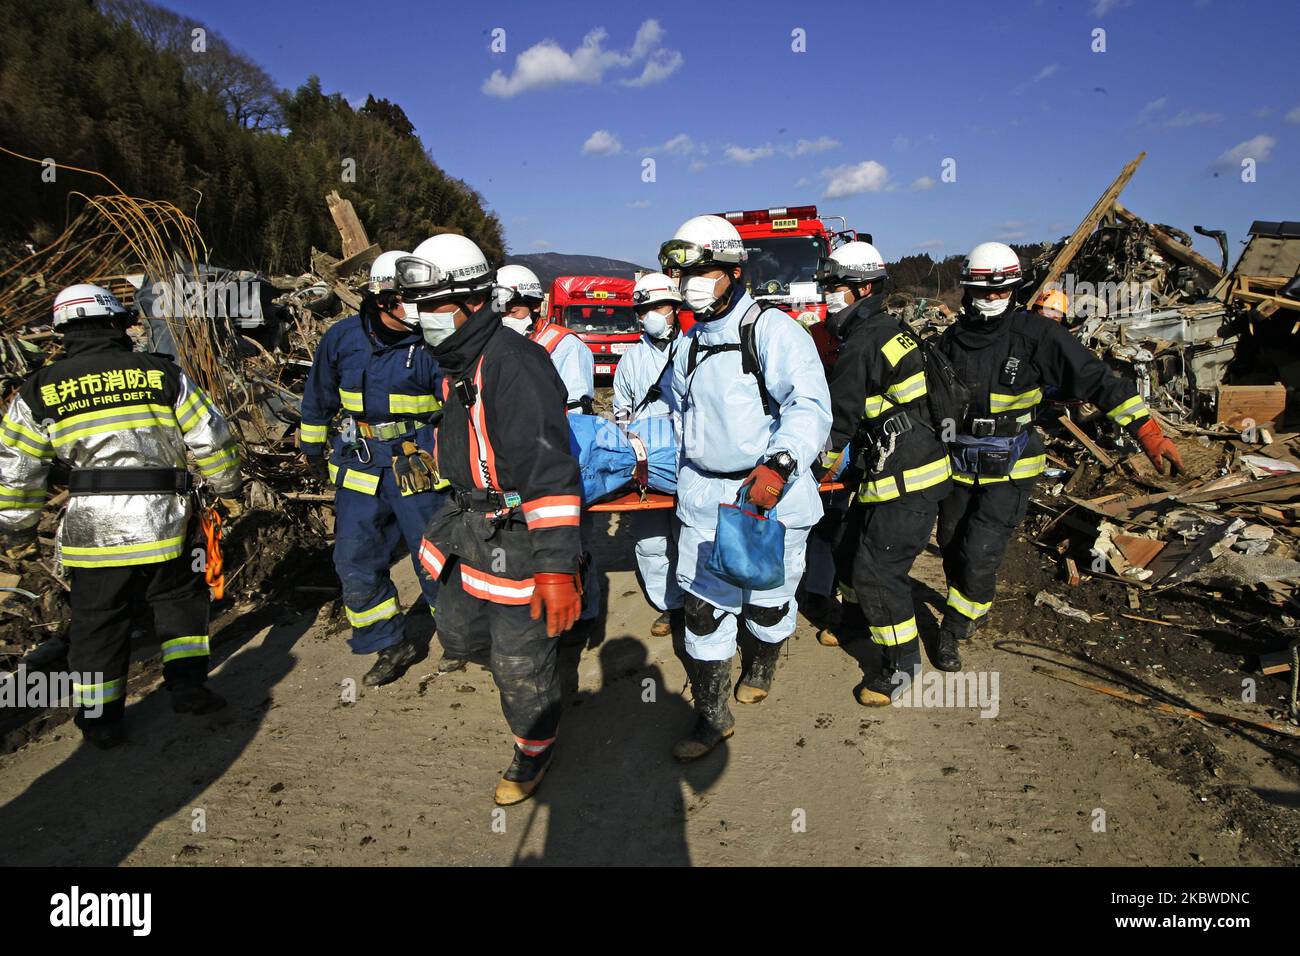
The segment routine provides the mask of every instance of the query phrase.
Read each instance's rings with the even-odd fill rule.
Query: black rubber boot
[[[701,758],[710,752],[723,740],[734,734],[734,718],[730,711],[727,699],[731,682],[731,661],[693,661],[692,690],[696,715],[696,722],[691,734],[674,745],[673,754],[676,759],[685,762]]]
[[[743,675],[735,690],[736,700],[741,703],[750,704],[761,702],[768,696],[777,666],[781,648],[785,642],[772,643],[757,639],[753,659],[750,663],[748,671]]]
[[[381,686],[392,682],[401,677],[418,656],[418,650],[413,641],[406,639],[379,652],[378,659],[374,665],[363,677],[363,683],[367,686]]]
[[[911,682],[919,678],[921,663],[919,639],[913,639],[903,644],[882,647],[882,658],[880,670],[867,676],[856,692],[857,701],[865,706],[885,706],[910,689]]]
[[[522,802],[532,796],[540,784],[545,773],[549,766],[554,745],[550,745],[538,756],[529,756],[516,747],[511,764],[498,783],[494,797],[495,803],[500,806],[508,806]]]
[[[437,663],[436,668],[437,673],[444,674],[461,671],[465,670],[469,663],[469,658],[455,657],[444,653]]]
[[[124,724],[122,720],[105,721],[101,720],[84,721],[80,726],[84,739],[99,749],[112,749],[126,740]]]
[[[951,625],[946,617],[940,628],[936,645],[931,661],[934,667],[942,671],[951,672],[961,671],[962,663],[958,647],[958,640],[963,638],[963,631],[959,631],[957,627]]]
[[[175,713],[198,715],[210,713],[222,709],[227,705],[225,699],[214,693],[203,684],[180,686],[172,691],[172,708]]]

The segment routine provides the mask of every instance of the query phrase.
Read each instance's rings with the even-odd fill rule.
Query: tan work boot
[[[671,612],[665,611],[655,620],[651,627],[650,632],[651,636],[656,637],[662,637],[670,635],[672,631],[672,623]]]
[[[817,641],[823,646],[832,647],[836,647],[840,646],[840,641],[838,635],[830,627],[818,629],[816,636]]]
[[[768,695],[774,676],[783,642],[771,643],[759,640],[756,644],[753,659],[748,670],[736,687],[735,696],[738,703],[753,704],[763,701]]]
[[[499,806],[508,806],[520,803],[530,798],[539,786],[549,766],[553,745],[534,758],[526,755],[516,747],[511,764],[498,783],[494,795],[495,803]]]

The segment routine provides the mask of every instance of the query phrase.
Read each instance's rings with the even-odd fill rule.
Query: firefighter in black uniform
[[[452,483],[446,508],[432,519],[421,546],[420,561],[441,586],[438,633],[447,656],[461,660],[486,650],[515,745],[513,760],[496,787],[495,803],[505,806],[525,801],[535,792],[550,762],[561,709],[555,637],[572,627],[582,609],[579,579],[581,485],[577,461],[570,452],[563,383],[543,348],[505,328],[498,314],[505,297],[495,294],[494,273],[480,249],[465,237],[445,233],[428,239],[395,266],[404,301],[416,303],[423,334],[444,374],[443,412],[437,447],[438,472]]]
[[[851,609],[855,601],[880,652],[880,663],[857,690],[858,701],[867,706],[885,705],[915,677],[921,663],[919,636],[908,571],[929,540],[941,500],[951,489],[949,458],[928,410],[926,370],[918,343],[884,307],[884,265],[880,253],[870,243],[855,241],[841,246],[819,264],[817,279],[827,298],[829,330],[844,341],[830,381],[833,417],[827,466],[834,468],[847,443],[855,462],[848,472],[857,483],[857,540],[844,542],[845,548],[857,546],[851,565],[851,589],[843,589]],[[936,658],[933,664],[942,669],[953,669],[953,661]]]
[[[1159,471],[1166,461],[1179,470],[1183,464],[1176,446],[1161,432],[1133,383],[1121,377],[1054,320],[1012,307],[1012,290],[1023,280],[1016,252],[1002,243],[988,242],[975,246],[964,265],[961,282],[967,289],[959,319],[945,331],[939,345],[973,394],[969,412],[949,443],[955,488],[940,508],[938,537],[948,584],[947,606],[940,633],[941,645],[956,655],[956,640],[968,639],[992,606],[997,572],[1009,540],[1026,512],[1035,479],[1045,470],[1045,449],[1032,424],[1045,388],[1055,387],[1063,397],[1091,402],[1134,437]]]

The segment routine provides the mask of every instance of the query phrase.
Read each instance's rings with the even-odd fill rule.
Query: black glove
[[[313,478],[327,484],[331,483],[329,473],[327,458],[323,455],[305,455],[308,466],[308,475]]]

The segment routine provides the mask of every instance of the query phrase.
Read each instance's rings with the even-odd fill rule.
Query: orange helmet
[[[1068,297],[1061,289],[1050,289],[1041,294],[1033,303],[1032,310],[1043,313],[1053,318],[1061,318],[1067,315],[1069,308]]]

